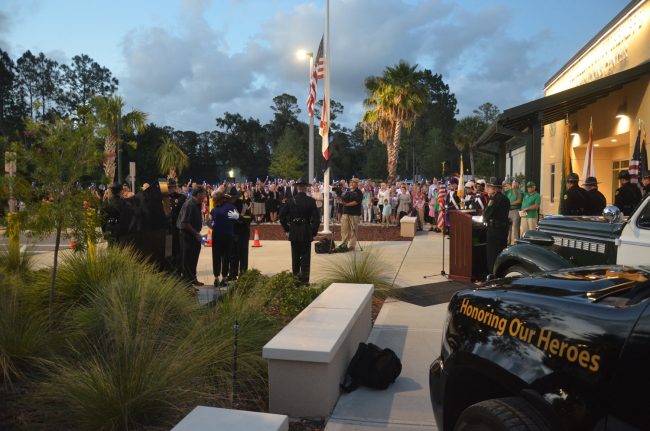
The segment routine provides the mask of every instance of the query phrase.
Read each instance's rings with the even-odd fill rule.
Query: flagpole
[[[329,124],[330,98],[330,51],[329,28],[329,0],[326,0],[325,27],[325,35],[324,39],[325,47],[325,89],[323,109],[327,111],[323,115]],[[330,227],[330,207],[329,203],[330,189],[330,171],[329,160],[327,160],[324,176],[324,201],[323,234],[331,234]],[[329,144],[329,125],[328,123],[327,132],[322,135],[323,147],[330,145]]]
[[[308,155],[309,159],[308,164],[308,183],[311,183],[315,179],[314,170],[314,120],[313,115],[309,115],[309,142]],[[311,82],[314,71],[314,58],[313,54],[309,56],[310,63],[309,72],[310,92],[311,90]]]

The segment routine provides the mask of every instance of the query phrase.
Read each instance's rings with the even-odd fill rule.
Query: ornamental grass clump
[[[390,295],[393,288],[392,280],[389,273],[386,271],[387,265],[382,259],[380,252],[375,249],[369,248],[362,252],[353,252],[347,253],[340,258],[332,259],[325,263],[323,273],[325,274],[320,281],[323,285],[329,285],[335,283],[374,284],[374,295],[379,298],[385,298]]]

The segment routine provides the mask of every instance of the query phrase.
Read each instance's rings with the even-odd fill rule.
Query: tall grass
[[[382,260],[381,253],[376,249],[368,248],[363,252],[349,252],[339,258],[339,255],[324,264],[324,277],[319,281],[323,284],[328,285],[332,283],[341,283],[374,284],[374,296],[381,298],[389,296],[393,288],[392,284],[392,280],[389,273],[386,269],[388,265]]]
[[[33,313],[25,294],[21,279],[16,275],[9,275],[5,273],[0,275],[0,379],[5,389],[11,388],[16,380],[23,378],[26,372],[35,369],[44,363],[50,355],[50,339],[47,329],[47,320],[45,314]]]
[[[0,273],[27,275],[33,270],[33,256],[27,248],[21,252],[18,248],[12,247],[6,247],[0,251]]]

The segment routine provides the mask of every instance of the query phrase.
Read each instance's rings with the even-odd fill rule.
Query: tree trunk
[[[58,265],[58,256],[60,245],[62,226],[60,220],[56,225],[56,233],[54,255],[54,259],[52,271],[51,283],[49,295],[49,300],[48,319],[50,328],[52,327],[53,321],[53,304],[55,296],[56,277],[57,273]]]
[[[471,175],[473,179],[475,175],[475,170],[474,153],[473,148],[470,146],[468,150],[469,150],[470,165]]]
[[[399,152],[399,148],[401,137],[401,122],[396,120],[393,136],[392,142],[387,145],[387,153],[388,181],[394,182],[396,178],[396,174],[398,162]]]
[[[106,137],[105,141],[104,158],[103,164],[105,176],[109,179],[110,182],[113,182],[115,177],[115,170],[116,166],[115,163],[117,143],[117,139],[114,135],[109,133]]]

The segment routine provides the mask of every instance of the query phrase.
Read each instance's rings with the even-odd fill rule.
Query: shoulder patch
[[[568,195],[566,194],[564,194],[563,198],[564,200],[568,199]]]

